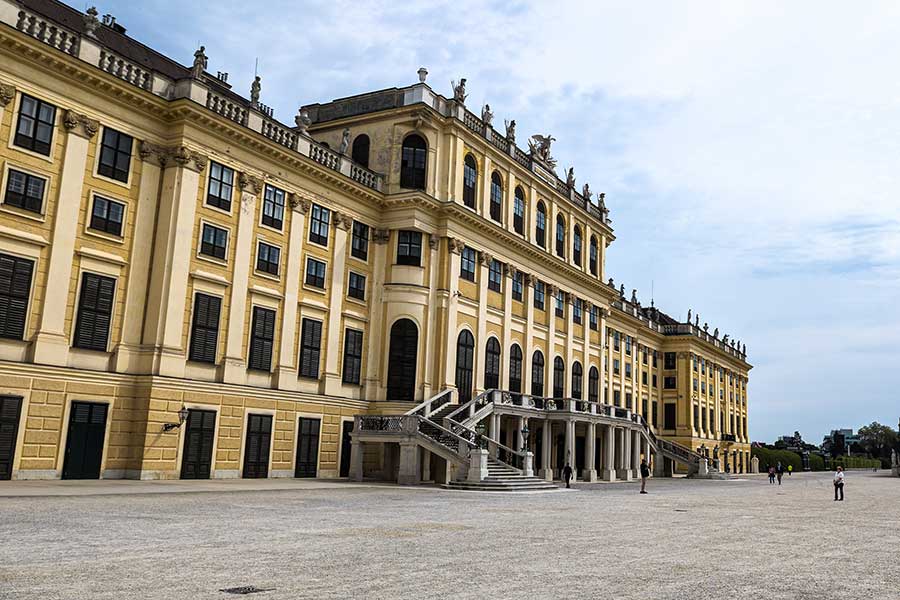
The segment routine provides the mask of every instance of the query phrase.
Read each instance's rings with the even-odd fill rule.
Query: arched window
[[[564,395],[564,389],[565,367],[563,359],[560,357],[556,357],[554,361],[553,386],[553,398],[562,398]]]
[[[597,367],[591,366],[589,373],[589,377],[588,400],[592,402],[597,402],[599,398],[599,373]]]
[[[596,236],[591,236],[590,242],[589,253],[589,263],[590,273],[597,276],[598,260],[598,244]]]
[[[576,361],[573,365],[572,370],[572,397],[580,400],[582,397],[582,393],[583,371],[581,363]]]
[[[496,338],[490,337],[486,345],[484,384],[484,389],[496,389],[500,387],[500,366],[501,352],[500,345]]]
[[[560,258],[565,258],[565,248],[566,244],[565,240],[566,236],[566,225],[564,217],[558,213],[556,221],[556,253]]]
[[[582,236],[580,227],[577,224],[574,229],[573,244],[573,258],[576,265],[581,266],[582,262]]]
[[[514,193],[514,229],[516,233],[524,234],[525,197],[523,189],[519,186],[517,186]]]
[[[498,222],[502,222],[502,202],[503,190],[502,179],[499,173],[495,171],[492,173],[491,180],[490,205],[490,218]]]
[[[523,356],[521,348],[517,344],[513,344],[510,349],[509,370],[509,391],[517,393],[521,393],[522,381],[522,364]]]
[[[417,134],[413,134],[406,137],[403,142],[402,147],[400,177],[400,184],[401,188],[425,190],[426,184],[427,146],[425,140]]]
[[[467,330],[463,330],[458,337],[456,363],[456,377],[455,381],[458,391],[460,404],[467,402],[472,399],[473,385],[474,339],[471,333]]]
[[[417,327],[414,322],[408,319],[400,319],[393,324],[390,334],[390,340],[387,381],[387,400],[392,401],[398,400],[405,401],[414,401],[416,377],[417,357],[417,342],[418,334]]]
[[[545,364],[544,357],[540,350],[536,350],[533,355],[532,362],[532,370],[531,393],[534,396],[543,397],[545,393],[544,388],[544,372]]]
[[[476,205],[477,168],[476,162],[472,154],[467,154],[464,160],[463,202],[465,206],[475,209]]]
[[[354,162],[364,167],[368,168],[369,164],[370,140],[369,136],[365,134],[360,134],[354,140],[352,146],[351,157]]]
[[[543,202],[539,201],[537,206],[536,221],[536,228],[535,233],[536,243],[542,248],[546,248],[546,210]]]

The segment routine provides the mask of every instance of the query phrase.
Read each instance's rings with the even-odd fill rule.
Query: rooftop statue
[[[636,294],[636,289],[632,289],[631,303],[636,304],[638,304],[638,300]]]
[[[295,117],[295,123],[298,129],[300,134],[305,134],[312,121],[309,116],[308,111],[304,108],[298,109],[298,113]]]
[[[714,332],[713,334],[714,338],[718,338],[719,332],[718,328],[715,328]]]
[[[723,343],[728,344],[728,341],[730,336],[729,334],[725,334],[723,338]]]
[[[576,179],[574,173],[574,167],[570,167],[567,171],[566,178],[567,187],[574,188]]]
[[[342,134],[342,138],[339,149],[339,154],[346,155],[348,149],[350,144],[350,131],[349,126],[343,130]]]
[[[624,284],[621,284],[620,287],[620,297],[624,298],[625,296],[625,291]]]
[[[687,319],[687,323],[690,324],[692,317],[692,310],[690,309],[688,310]]]
[[[515,119],[509,121],[505,121],[506,137],[509,142],[513,144],[515,143],[515,133],[516,123]]]
[[[194,54],[194,60],[192,68],[192,77],[195,79],[199,79],[207,68],[208,64],[208,58],[205,54],[205,46],[201,45],[198,50]]]
[[[551,168],[555,170],[556,164],[556,160],[551,157],[550,152],[552,142],[557,139],[549,135],[545,135],[535,134],[529,140],[529,150],[532,156],[543,162]]]
[[[746,354],[747,353],[747,349],[746,344],[743,344],[742,347],[742,354]]]
[[[261,76],[256,76],[251,86],[251,94],[250,92],[251,105],[255,107],[259,105],[259,101],[261,89]]]
[[[489,104],[485,104],[482,110],[481,117],[483,122],[485,126],[489,126],[492,124],[493,116],[494,116],[490,108]]]
[[[453,100],[461,104],[464,104],[467,97],[466,90],[466,79],[462,77],[458,85],[455,80],[451,81],[451,84],[453,88],[454,95]]]
[[[588,183],[587,182],[583,185],[582,194],[582,195],[586,203],[590,203],[591,199],[591,193],[590,188]]]
[[[698,327],[699,327],[699,312],[695,317],[695,326]]]
[[[417,72],[418,77],[420,83],[425,83],[428,74],[428,70],[424,67],[420,67]]]

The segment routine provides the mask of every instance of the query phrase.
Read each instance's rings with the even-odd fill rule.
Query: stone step
[[[513,492],[528,491],[553,490],[560,490],[558,486],[542,480],[535,480],[517,484],[500,482],[489,482],[487,481],[477,482],[458,481],[440,486],[445,489],[472,491]]]

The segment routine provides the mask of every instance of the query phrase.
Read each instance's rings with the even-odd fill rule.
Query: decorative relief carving
[[[183,145],[174,148],[170,148],[168,152],[170,159],[179,166],[201,172],[206,168],[208,160],[206,157]]]
[[[99,121],[92,119],[82,114],[69,109],[65,112],[63,120],[64,127],[70,132],[86,138],[91,139],[98,131],[100,126]]]
[[[144,140],[139,144],[139,156],[143,162],[155,161],[160,166],[164,166],[168,155],[168,150],[165,148]]]
[[[507,274],[508,274],[510,278],[515,279],[519,271],[518,270],[515,266],[511,265],[509,265],[507,269]]]
[[[241,190],[252,194],[257,195],[261,193],[263,186],[262,179],[244,172],[240,172],[238,179],[238,185]]]
[[[6,106],[12,101],[15,96],[16,89],[13,85],[0,83],[0,106]]]
[[[450,253],[456,254],[460,254],[465,246],[465,243],[461,240],[457,238],[448,238],[448,245]]]
[[[480,256],[480,260],[481,264],[485,266],[489,266],[493,260],[493,256],[489,253],[481,251]]]
[[[389,241],[390,237],[390,230],[384,229],[376,229],[373,233],[373,241],[377,244],[385,244]]]
[[[333,217],[334,226],[343,230],[349,230],[351,226],[353,221],[352,217],[344,213],[334,211]]]
[[[431,250],[437,250],[439,242],[439,238],[438,236],[434,234],[430,234],[429,237],[429,246]]]

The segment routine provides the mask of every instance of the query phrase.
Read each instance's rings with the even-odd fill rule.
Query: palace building
[[[80,12],[54,0],[0,1],[0,479],[108,478],[375,477],[407,483],[485,480],[498,468],[552,480],[569,461],[582,479],[628,479],[643,457],[658,471],[749,471],[746,347],[691,318],[682,323],[617,286],[605,271],[606,253],[616,239],[603,195],[575,185],[574,171],[558,177],[549,135],[518,136],[512,120],[499,132],[487,107],[477,116],[466,107],[465,79],[446,97],[429,86],[424,68],[413,84],[305,106],[286,125],[260,99],[262,81],[252,82],[248,99],[233,89],[225,73],[209,73],[204,47],[187,67],[131,39],[115,18]]]

